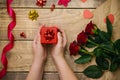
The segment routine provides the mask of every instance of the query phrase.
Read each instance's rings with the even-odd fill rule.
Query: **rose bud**
[[[92,23],[92,21],[90,21],[90,23],[87,24],[85,31],[85,33],[92,35],[96,34],[97,29],[96,25]]]
[[[55,4],[52,4],[51,6],[51,10],[52,12],[55,8]]]
[[[69,49],[70,53],[70,55],[74,55],[74,56],[79,52],[80,48],[80,47],[77,43],[76,41],[72,41],[74,42],[70,43]]]
[[[21,32],[20,35],[20,37],[26,38],[26,34],[23,32]]]
[[[77,41],[78,43],[83,45],[87,43],[88,36],[83,30],[82,32],[78,34],[77,39]]]

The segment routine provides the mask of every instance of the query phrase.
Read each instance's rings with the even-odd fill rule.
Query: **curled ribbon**
[[[9,15],[12,19],[12,20],[8,26],[8,36],[9,42],[3,49],[1,57],[1,63],[3,64],[3,68],[0,72],[0,79],[2,79],[5,74],[6,74],[8,62],[6,56],[7,51],[8,52],[13,48],[14,44],[14,37],[12,33],[12,31],[16,24],[16,17],[15,13],[11,7],[10,6],[13,0],[7,0],[7,11]]]

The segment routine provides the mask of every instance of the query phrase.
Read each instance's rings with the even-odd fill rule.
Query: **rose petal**
[[[26,38],[26,34],[23,32],[21,32],[20,35],[20,37]]]
[[[77,37],[77,41],[78,43],[83,45],[87,43],[88,35],[83,31],[79,33]]]
[[[33,20],[37,20],[37,19],[39,16],[37,11],[33,9],[34,10],[30,10],[28,14],[28,18],[32,20],[33,22]]]
[[[68,5],[68,3],[72,0],[59,0],[58,3],[58,5],[64,5],[66,8]]]
[[[55,4],[52,4],[51,6],[51,10],[52,12],[55,8]]]
[[[42,7],[46,5],[47,0],[37,0],[36,4],[37,6],[41,6]]]
[[[80,0],[84,3],[88,0]]]
[[[92,12],[88,10],[84,10],[83,16],[85,17],[83,18],[92,18],[94,16]]]
[[[113,25],[114,22],[114,15],[113,14],[109,14],[108,17],[108,18]],[[106,23],[106,18],[104,18],[104,22]]]

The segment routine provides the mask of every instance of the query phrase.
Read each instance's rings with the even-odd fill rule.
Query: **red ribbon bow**
[[[11,7],[10,6],[13,0],[7,0],[7,11],[9,15],[12,19],[12,20],[8,26],[8,38],[10,42],[4,47],[2,52],[1,59],[2,65],[3,63],[3,68],[0,72],[0,79],[2,79],[5,74],[6,74],[8,61],[7,62],[6,53],[8,52],[13,48],[14,44],[14,37],[12,33],[12,31],[16,24],[16,17],[15,13]]]

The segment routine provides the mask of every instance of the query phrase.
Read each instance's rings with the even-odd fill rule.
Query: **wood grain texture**
[[[64,29],[67,35],[68,40],[68,44],[65,56],[66,60],[70,66],[79,78],[81,80],[120,80],[119,74],[120,72],[120,70],[114,73],[109,72],[105,72],[105,74],[99,79],[91,79],[86,77],[82,74],[79,72],[81,72],[88,66],[92,64],[95,64],[94,60],[94,58],[92,62],[84,65],[79,65],[74,63],[74,60],[80,56],[73,57],[69,55],[68,47],[70,42],[74,40],[79,32],[81,32],[85,27],[87,23],[91,20],[101,29],[104,30],[106,30],[105,26],[104,19],[107,15],[112,13],[115,17],[115,21],[113,25],[113,35],[112,39],[115,40],[119,38],[120,38],[120,6],[118,0],[108,0],[105,2],[104,3],[105,0],[89,0],[85,3],[80,2],[80,0],[72,0],[72,1],[67,8],[66,8],[62,6],[57,6],[57,10],[56,8],[52,13],[49,8],[52,3],[53,3],[57,4],[57,0],[48,0],[48,1],[47,5],[43,8],[38,8],[35,4],[36,1],[34,0],[14,0],[13,4],[11,5],[13,6],[16,13],[17,19],[17,23],[16,27],[13,31],[13,33],[15,37],[15,45],[13,49],[9,52],[7,53],[7,57],[9,62],[8,67],[8,71],[11,71],[2,79],[5,80],[24,80],[27,74],[26,70],[28,72],[32,63],[33,56],[32,45],[32,41],[35,35],[37,30],[41,24],[52,25],[57,25],[61,28]],[[7,13],[6,6],[6,1],[4,0],[0,0],[0,54],[2,51],[3,47],[8,43],[7,34],[7,27],[9,23],[11,20]],[[59,79],[56,68],[49,52],[48,59],[48,60],[46,64],[44,78],[43,80],[59,80]],[[32,21],[28,19],[28,11],[32,9],[36,9],[38,12],[39,13],[39,17],[37,21]],[[94,12],[94,17],[91,19],[84,19],[83,16],[83,11],[84,9],[88,9]],[[27,38],[22,38],[19,36],[21,32],[25,32],[25,33],[27,36]],[[0,70],[2,67],[1,62],[0,64]],[[21,72],[21,71],[25,71],[26,72]],[[19,71],[20,72],[17,72],[15,71]],[[10,72],[13,71],[14,71],[14,72]]]
[[[13,59],[13,62],[9,60],[11,64],[13,63],[14,64],[14,60],[17,57],[11,56],[16,54],[16,56],[21,55],[24,57],[25,53],[30,53],[30,58],[28,59],[31,59],[32,54],[31,49],[32,51],[32,46],[31,42],[33,39],[36,32],[38,28],[41,24],[52,25],[59,25],[60,28],[64,29],[67,35],[68,40],[68,44],[75,39],[77,34],[82,31],[85,27],[85,26],[91,19],[84,19],[82,15],[82,11],[84,10],[74,9],[57,9],[52,13],[47,9],[38,9],[39,14],[40,12],[40,17],[37,21],[33,21],[29,20],[27,15],[23,15],[26,14],[27,14],[30,9],[15,9],[15,10],[17,14],[17,23],[16,27],[13,31],[13,32],[15,36],[16,41],[19,41],[15,44],[16,46],[11,53],[12,53],[10,58]],[[115,39],[120,38],[120,31],[119,33],[120,26],[119,28],[120,22],[120,18],[119,14],[120,14],[118,5],[115,2],[113,5],[113,2],[108,1],[106,2],[98,8],[94,12],[93,22],[98,25],[101,29],[106,30],[105,27],[106,26],[104,22],[103,21],[104,19],[108,14],[113,12],[113,13],[115,16],[115,23],[113,25],[114,32],[113,33],[113,39]],[[2,16],[2,19],[0,19],[1,25],[0,23],[1,28],[0,31],[1,31],[0,35],[0,39],[4,41],[1,42],[1,45],[5,45],[6,43],[7,42],[3,40],[7,40],[7,28],[6,28],[10,20],[6,13],[5,15],[6,9],[3,9],[0,13],[1,14],[5,14],[0,16]],[[10,66],[14,66],[14,68],[7,69],[10,70],[19,71],[24,70],[28,71],[31,63],[29,62],[29,66],[28,64],[27,68],[24,68],[26,64],[26,63],[19,64],[18,66],[21,65],[21,67],[16,67],[18,65],[12,65]],[[27,37],[28,38],[24,39],[19,36],[22,31],[26,33]],[[18,61],[21,60],[24,62],[31,61],[32,60],[19,59],[19,57],[18,56]],[[75,67],[72,68],[76,71],[80,71],[83,69],[81,68],[80,70]],[[23,51],[23,54],[22,54],[18,51]],[[69,54],[68,50],[67,49],[67,54]],[[73,34],[69,36],[70,33],[72,33]],[[115,9],[111,8],[114,7]],[[71,59],[70,57],[67,58]],[[1,48],[0,48],[1,50],[3,49]],[[100,14],[102,15],[97,15]],[[22,46],[17,46],[20,45]],[[23,50],[18,50],[21,49]],[[52,63],[51,61],[50,63]]]
[[[98,79],[94,79],[88,78],[84,75],[81,73],[75,73],[76,77],[77,75],[78,80],[120,80],[120,77],[118,72],[117,72],[113,74],[109,72],[106,72],[106,74],[104,74],[102,78]],[[1,80],[25,80],[26,76],[27,76],[28,72],[8,72],[7,75]],[[49,73],[44,73],[43,80],[60,80],[59,77],[58,73],[54,72],[56,73],[51,73],[47,72]]]
[[[81,22],[81,20],[86,21],[84,20],[83,19],[83,13],[84,9],[55,9],[55,11],[51,12],[50,9],[36,9],[39,14],[39,16],[37,20],[38,21],[32,21],[29,19],[28,18],[28,14],[31,9],[14,9],[16,13],[17,20],[17,24],[15,29],[38,29],[38,28],[41,24],[52,25],[58,25],[59,28],[59,26],[62,27],[64,26],[65,28],[67,24],[68,25],[72,27],[72,25],[76,24],[77,23]],[[1,9],[0,12],[0,17],[3,19],[0,19],[0,23],[1,21],[0,25],[1,29],[6,29],[7,26],[10,21],[10,17],[8,16],[7,11],[6,9]],[[90,9],[91,11],[95,9]]]
[[[91,8],[95,8],[104,2],[106,0],[88,0],[88,1],[84,3],[79,0],[71,0],[71,1],[68,6],[67,8]],[[25,8],[27,7],[32,8],[42,8],[37,6],[36,5],[36,0],[14,0],[12,4],[13,7],[22,8],[20,7]],[[53,3],[56,5],[56,8],[65,8],[67,7],[61,6],[58,5],[58,0],[47,0],[47,3],[45,7],[43,8],[50,8]],[[0,8],[6,7],[6,1],[4,0],[0,0]]]
[[[81,31],[85,26],[87,24],[82,24],[83,21],[87,23],[88,21],[82,19],[82,15],[84,9],[74,9],[76,10],[72,9],[57,9],[53,12],[49,11],[49,9],[43,10],[45,9],[40,9],[36,10],[38,11],[40,16],[37,21],[32,21],[28,19],[28,15],[27,15],[29,11],[31,9],[15,9],[17,16],[17,23],[16,27],[13,31],[15,38],[15,40],[25,40],[25,41],[29,40],[33,40],[34,36],[35,35],[37,30],[41,24],[45,24],[50,26],[53,25],[59,25],[57,26],[65,30],[68,35],[71,30],[74,34],[73,33],[74,38],[76,34],[74,30],[75,29],[77,33]],[[0,17],[2,17],[2,19],[0,19],[0,28],[1,26],[0,33],[1,31],[0,36],[0,40],[7,40],[7,26],[10,20],[9,16],[7,14],[5,9],[2,9],[2,11],[0,11]],[[27,36],[27,38],[25,39],[20,37],[20,33],[24,31]],[[91,9],[91,11],[93,10],[95,9]],[[70,37],[72,36],[67,36]],[[25,13],[26,15],[24,15]],[[81,23],[81,19],[82,21]],[[79,29],[80,31],[78,31]],[[2,15],[3,14],[5,15]]]
[[[8,71],[29,71],[30,67],[32,63],[33,56],[32,41],[15,41],[15,45],[13,49],[9,52],[7,53],[8,63]],[[68,51],[67,49],[66,54],[65,56],[66,60],[72,69],[76,72],[82,72],[85,67],[87,67],[87,64],[83,65],[78,65],[74,63],[74,59],[71,57],[70,56]],[[57,71],[53,61],[51,57],[50,53],[48,53],[48,59],[45,67],[45,71],[48,72],[55,72]],[[3,47],[4,47],[5,44],[7,44],[7,40],[6,42],[4,41],[0,41],[0,46],[1,44],[0,48],[0,52],[1,52]],[[50,52],[49,49],[48,52]]]
[[[105,26],[104,19],[107,15],[112,13],[114,15],[115,19],[113,26],[113,39],[115,39],[120,38],[119,33],[120,35],[119,31],[120,27],[119,28],[120,22],[120,14],[119,9],[116,4],[113,6],[117,8],[113,10],[110,1],[109,3],[105,2],[103,6],[99,7],[97,10],[93,11],[95,9],[89,9],[94,12],[94,17],[92,19],[84,19],[82,14],[84,9],[57,9],[53,12],[49,11],[49,9],[40,9],[36,10],[38,11],[40,16],[37,21],[32,21],[28,19],[28,13],[30,9],[15,9],[17,16],[17,23],[16,27],[13,31],[16,40],[33,40],[35,34],[37,30],[41,24],[45,24],[50,26],[53,25],[57,25],[61,28],[64,29],[67,34],[68,35],[71,31],[72,33],[72,35],[70,36],[68,36],[68,40],[72,40],[75,39],[76,35],[77,34],[83,30],[86,26],[87,23],[91,20],[101,29],[104,30],[106,30]],[[0,16],[1,17],[0,20],[1,23],[0,24],[1,29],[0,30],[1,31],[0,36],[0,40],[7,40],[7,26],[10,20],[9,16],[7,14],[5,9],[2,9],[0,12],[1,15]],[[28,38],[24,39],[19,36],[22,31],[26,33],[27,37]],[[100,14],[102,15],[99,15]]]
[[[14,73],[9,72],[7,74],[2,80],[25,80],[26,77],[28,73],[26,72],[21,72],[23,73],[19,72],[15,72],[17,73],[13,72]],[[58,73],[44,73],[44,75],[43,80],[59,80],[59,78]],[[79,73],[76,73],[77,76],[80,80],[82,77],[82,80],[86,80],[86,77],[83,75]]]

